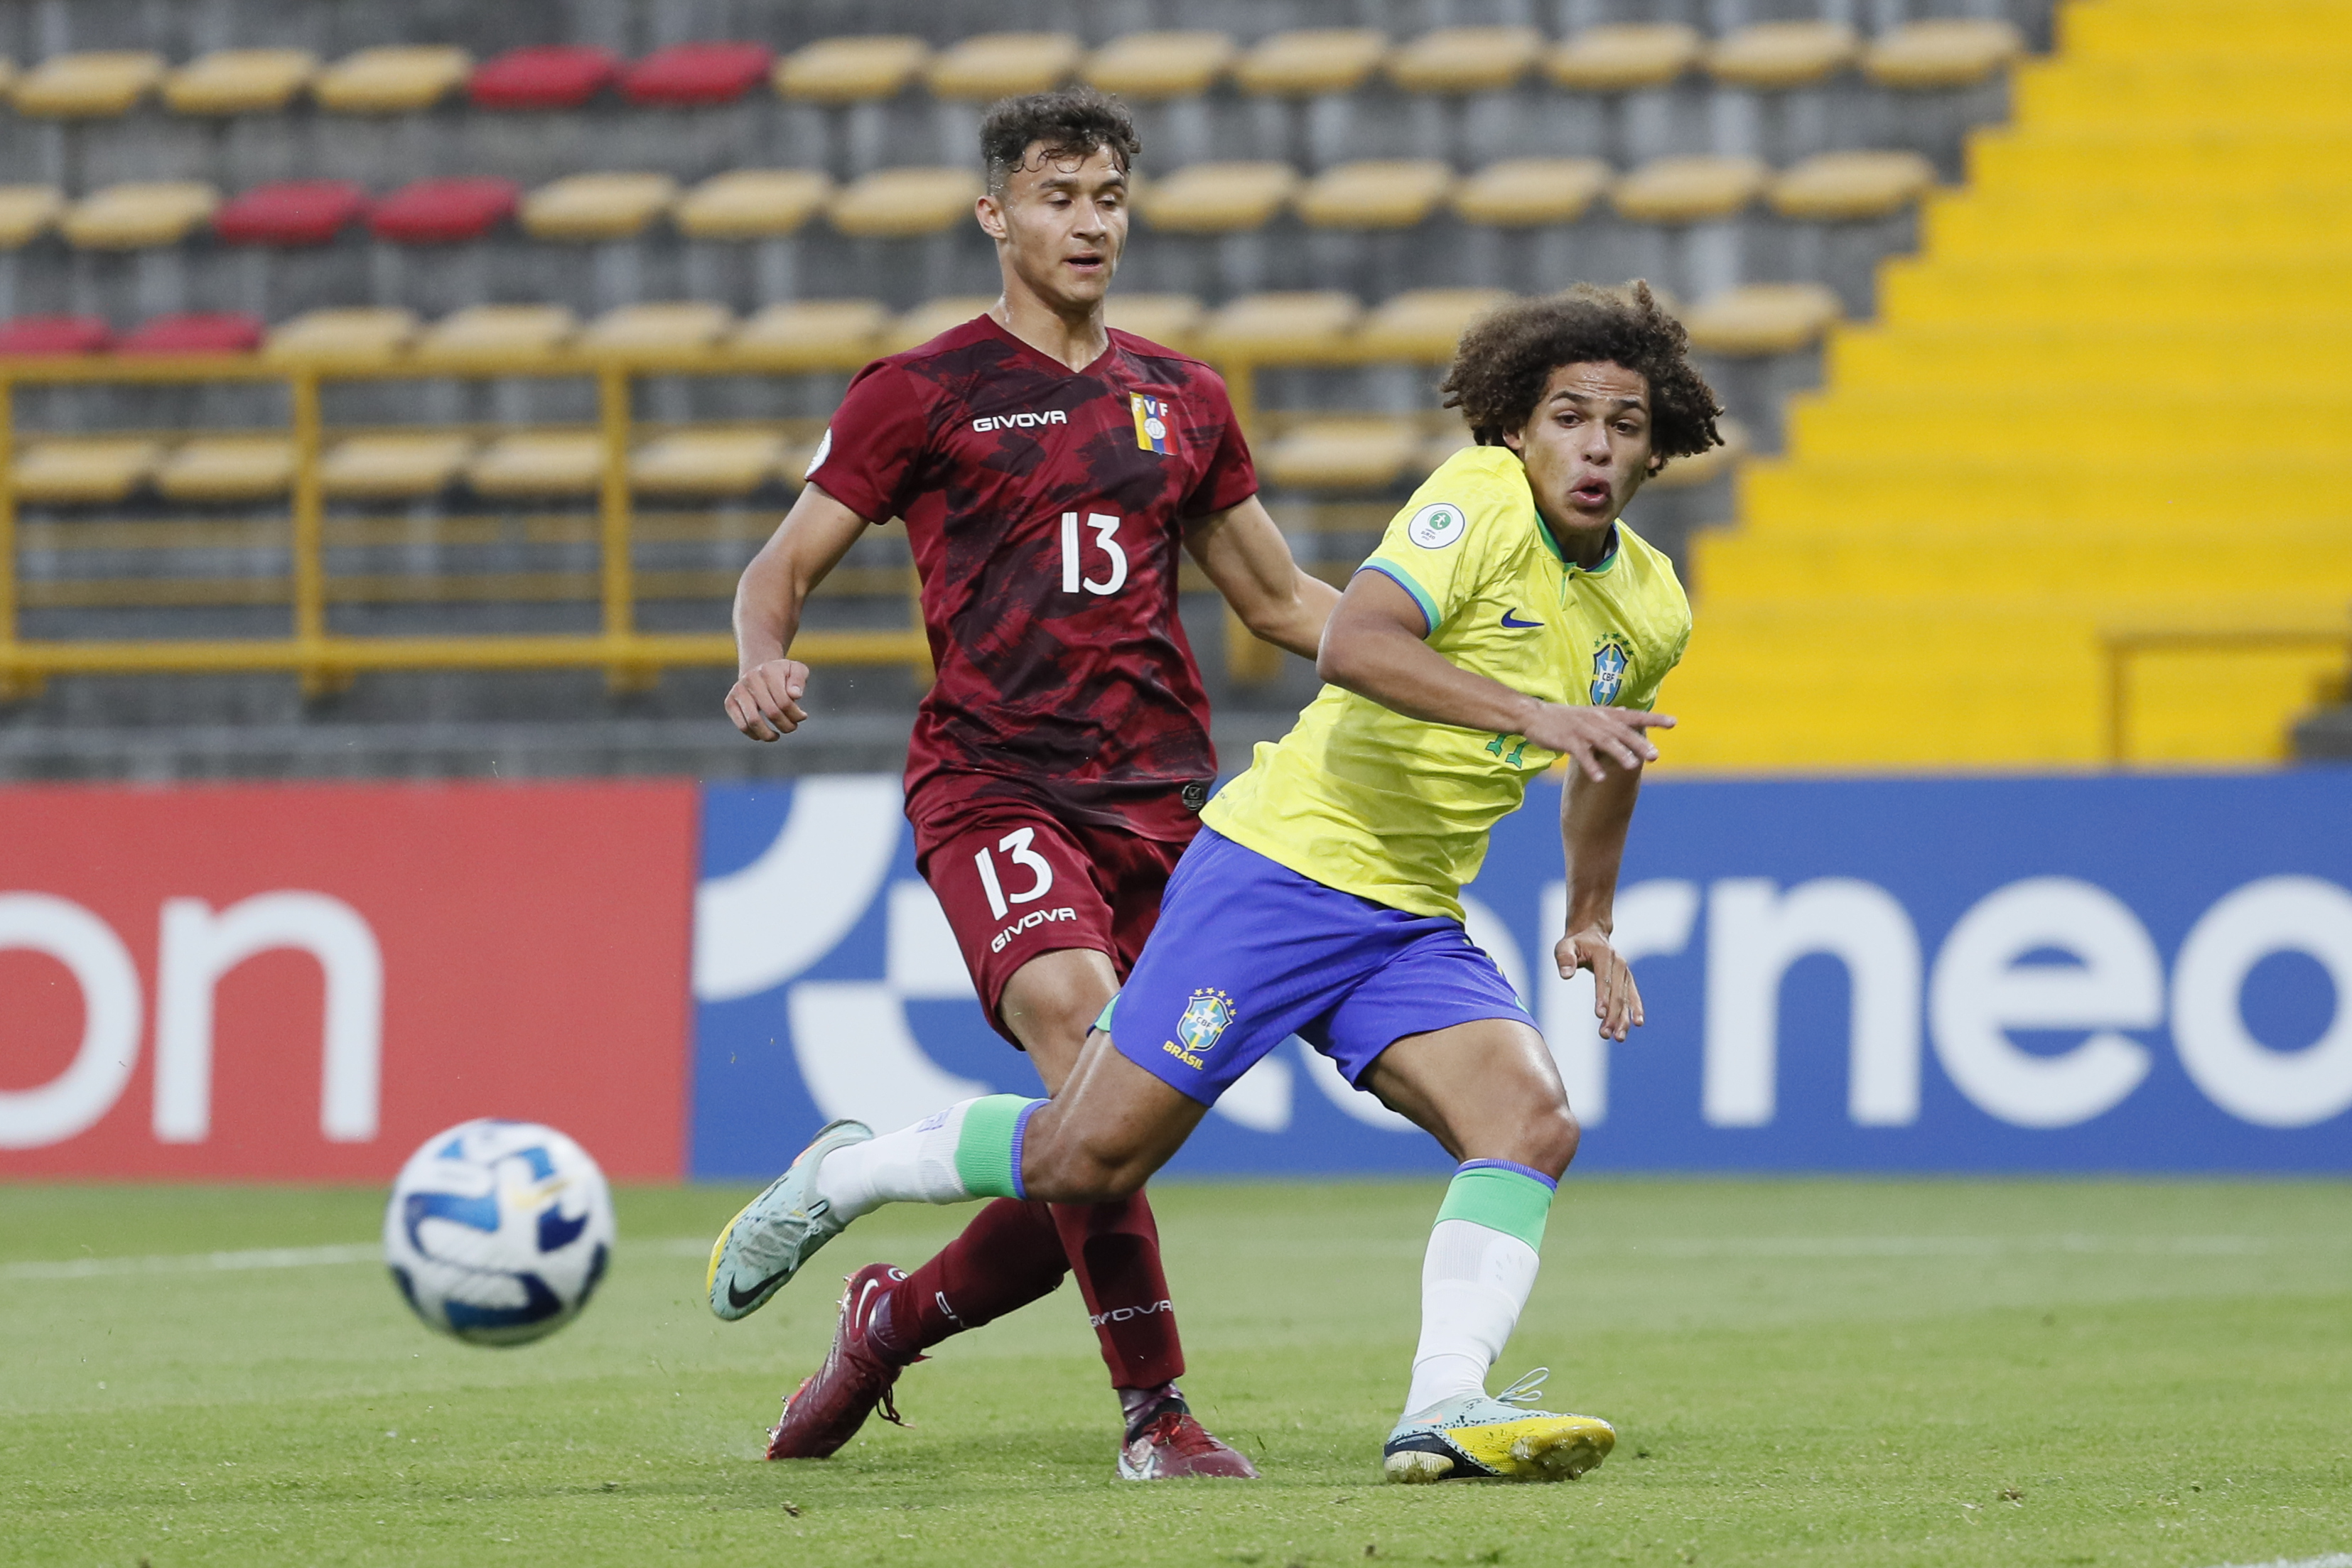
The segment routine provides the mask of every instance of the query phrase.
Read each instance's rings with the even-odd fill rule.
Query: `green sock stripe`
[[[998,1094],[977,1099],[967,1107],[960,1131],[955,1155],[958,1178],[972,1197],[1012,1197],[1019,1196],[1018,1174],[1013,1164],[1017,1131],[1031,1100],[1017,1094]]]
[[[1487,1166],[1459,1170],[1450,1184],[1437,1219],[1463,1219],[1517,1238],[1539,1251],[1554,1192],[1545,1182],[1517,1171]]]

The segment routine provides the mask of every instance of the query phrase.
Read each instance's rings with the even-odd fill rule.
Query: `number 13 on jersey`
[[[1087,573],[1087,563],[1081,559],[1080,515],[1073,510],[1060,514],[1062,589],[1064,592],[1109,595],[1123,587],[1128,576],[1128,557],[1116,537],[1122,519],[1115,515],[1087,514],[1083,521],[1096,533],[1092,544],[1107,558],[1106,575],[1100,581]]]

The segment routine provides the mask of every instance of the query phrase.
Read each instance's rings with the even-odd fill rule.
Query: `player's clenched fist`
[[[1672,728],[1676,721],[1671,716],[1624,708],[1546,704],[1525,733],[1528,741],[1565,756],[1597,782],[1604,779],[1610,764],[1637,769],[1659,755],[1643,732],[1649,727]]]
[[[1628,963],[1596,925],[1566,935],[1556,946],[1555,957],[1560,977],[1569,978],[1580,968],[1591,970],[1595,984],[1595,1012],[1602,1036],[1620,1041],[1626,1040],[1630,1027],[1639,1027],[1644,1020],[1640,997]]]
[[[808,666],[787,657],[762,662],[740,675],[729,693],[725,705],[730,719],[741,733],[758,741],[772,742],[796,728],[808,718],[799,701],[805,689],[809,673]]]

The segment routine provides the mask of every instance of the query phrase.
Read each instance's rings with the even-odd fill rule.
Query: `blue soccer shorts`
[[[1223,1091],[1293,1032],[1335,1061],[1349,1082],[1357,1083],[1382,1051],[1401,1038],[1490,1018],[1535,1023],[1489,957],[1452,918],[1410,914],[1322,884],[1204,827],[1185,852],[1166,888],[1158,924],[1104,1021],[1119,1053],[1193,1100],[1213,1105]]]

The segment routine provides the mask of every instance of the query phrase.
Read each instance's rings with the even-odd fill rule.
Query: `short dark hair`
[[[1142,148],[1131,117],[1125,106],[1088,86],[1073,86],[1055,90],[1000,99],[987,110],[979,135],[989,192],[1001,193],[1013,172],[1022,167],[1029,148],[1040,142],[1048,155],[1084,158],[1108,147],[1122,172],[1131,169]]]
[[[1618,289],[1580,283],[1559,294],[1504,304],[1475,322],[1465,332],[1442,387],[1445,406],[1459,408],[1481,444],[1500,444],[1505,432],[1525,429],[1555,368],[1570,364],[1607,361],[1641,374],[1648,383],[1654,459],[1694,455],[1722,443],[1715,420],[1724,412],[1709,386],[1687,359],[1688,339],[1683,325],[1662,308],[1644,281],[1636,280]]]

